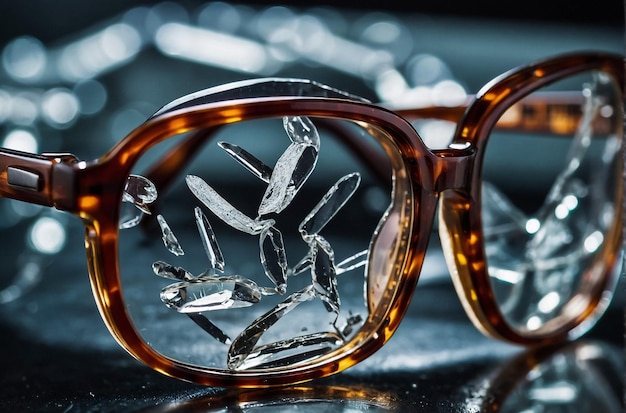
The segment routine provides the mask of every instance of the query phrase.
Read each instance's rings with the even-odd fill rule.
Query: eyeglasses
[[[157,371],[184,380],[215,386],[260,387],[301,382],[340,372],[371,355],[389,340],[406,312],[417,283],[433,227],[438,227],[443,250],[459,297],[473,323],[488,336],[522,345],[542,345],[575,338],[588,331],[610,302],[621,264],[623,173],[622,161],[624,57],[600,53],[581,53],[555,57],[510,71],[488,83],[469,103],[452,107],[388,108],[308,80],[274,78],[243,81],[194,93],[169,103],[98,160],[86,162],[68,154],[35,155],[6,149],[0,151],[0,194],[4,197],[49,206],[73,213],[84,221],[88,268],[96,303],[108,329],[124,349]],[[431,148],[423,142],[443,121],[457,124],[446,143]]]

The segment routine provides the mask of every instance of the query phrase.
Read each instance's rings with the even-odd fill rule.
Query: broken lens
[[[119,259],[123,294],[129,316],[142,338],[161,354],[184,363],[221,370],[268,369],[312,361],[367,333],[370,315],[380,303],[397,251],[390,247],[401,234],[394,209],[403,203],[393,196],[390,154],[359,124],[341,120],[303,116],[286,116],[228,124],[212,135],[170,175],[166,186],[153,174],[193,132],[172,137],[154,147],[141,158],[130,175],[120,205]],[[365,160],[356,158],[345,142],[348,134],[373,156]],[[371,246],[378,243],[385,252],[372,259]]]
[[[524,119],[526,132],[509,132],[494,128],[488,142],[484,160],[482,195],[482,219],[489,274],[496,299],[504,316],[513,328],[522,333],[535,332],[546,326],[552,320],[582,316],[592,296],[585,290],[586,283],[603,264],[601,258],[609,240],[614,237],[621,208],[618,195],[621,178],[621,130],[620,90],[616,80],[602,72],[594,71],[571,77],[531,94],[504,113],[501,119]],[[553,102],[550,107],[535,102]]]

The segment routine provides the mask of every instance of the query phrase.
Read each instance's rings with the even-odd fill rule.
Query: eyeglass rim
[[[87,253],[93,292],[102,317],[116,339],[132,355],[165,374],[203,384],[243,387],[259,387],[299,382],[328,375],[342,370],[369,356],[385,343],[398,326],[401,317],[397,317],[380,330],[381,339],[371,341],[342,358],[324,359],[324,363],[293,370],[266,374],[261,377],[245,374],[207,373],[196,367],[168,359],[151,349],[134,329],[125,309],[120,291],[116,244],[117,218],[115,214],[123,191],[123,180],[138,157],[146,150],[167,137],[174,130],[207,127],[238,116],[250,118],[281,114],[301,114],[305,112],[322,116],[343,116],[377,125],[394,135],[395,143],[407,159],[416,160],[421,171],[429,171],[444,154],[428,150],[415,131],[404,118],[380,106],[348,99],[283,96],[282,97],[250,98],[225,102],[204,104],[167,112],[152,118],[140,126],[100,159],[90,162],[55,162],[53,174],[59,182],[73,188],[70,195],[63,195],[63,207],[78,214],[85,221]],[[540,87],[551,79],[565,77],[574,72],[598,67],[611,74],[623,85],[623,57],[596,52],[562,56],[526,66],[504,74],[488,84],[469,107],[457,131],[455,143],[470,144],[462,153],[468,155],[482,142],[485,128],[492,123],[503,104]],[[407,273],[400,280],[406,284],[389,308],[403,314],[407,306],[418,276]],[[426,245],[421,246],[415,235],[412,242],[419,247],[407,253],[406,267],[419,268]],[[429,225],[421,221],[435,209],[434,203],[431,211],[421,212],[413,222],[412,234],[417,234],[417,226]],[[423,193],[436,192],[436,178],[432,181],[424,180]],[[544,69],[552,77],[533,78],[534,71]],[[488,96],[498,92],[505,95],[506,100],[490,100]],[[34,168],[47,174],[51,165],[44,161],[45,165]],[[462,126],[473,125],[474,134],[464,134]],[[426,205],[433,204],[423,195],[416,201]],[[118,184],[104,183],[101,176],[105,176]],[[47,181],[43,192],[60,192],[51,190]],[[517,84],[525,87],[510,89]],[[459,154],[450,150],[451,155]]]
[[[412,274],[407,271],[405,275],[397,278],[398,286],[396,295],[389,298],[391,304],[378,306],[385,313],[377,317],[375,331],[367,335],[372,338],[368,341],[353,339],[350,343],[360,341],[359,346],[349,344],[322,357],[316,361],[303,366],[279,368],[269,371],[255,371],[227,372],[204,369],[174,360],[160,354],[145,344],[126,313],[121,290],[117,260],[117,217],[102,212],[115,210],[116,206],[111,204],[104,208],[100,205],[88,211],[83,211],[89,218],[85,225],[89,227],[87,240],[91,279],[100,309],[111,332],[121,345],[136,358],[156,369],[172,376],[198,383],[231,387],[260,387],[301,382],[329,375],[363,360],[380,348],[398,326],[400,319],[399,314],[405,311],[416,282],[418,271]],[[372,105],[363,115],[364,107],[349,101],[307,98],[277,100],[257,99],[253,101],[239,102],[236,106],[255,113],[249,117],[237,115],[238,118],[262,118],[279,113],[283,115],[309,115],[333,117],[338,114],[355,119],[369,120],[374,123],[371,113]],[[210,122],[227,122],[232,114],[221,119],[215,114],[224,108],[205,105],[201,108],[181,111],[150,121],[150,132],[158,134],[174,119],[189,119],[193,125],[195,116],[203,127],[211,127]],[[407,147],[422,145],[409,123],[397,124],[387,120],[389,129],[392,125],[398,136],[403,136]],[[422,261],[427,242],[423,238],[410,241],[417,248],[405,252],[408,262]],[[430,216],[434,216],[435,202],[427,202],[426,196],[416,197],[412,202],[430,206]],[[126,165],[116,164],[116,174],[122,177],[127,176]],[[391,112],[386,112],[383,116],[398,122],[399,118]],[[94,166],[86,169],[98,174],[103,173]],[[111,199],[120,200],[122,188],[118,188],[119,197],[110,196]],[[146,137],[147,130],[141,130],[137,136]],[[423,159],[419,163],[425,171],[427,162]],[[375,123],[384,124],[383,119],[377,119]],[[231,108],[232,102],[224,107]],[[394,310],[397,316],[390,316]],[[119,159],[118,153],[113,159]]]
[[[552,344],[566,340],[575,339],[589,330],[606,309],[615,288],[619,271],[615,270],[621,262],[620,249],[622,245],[623,215],[618,213],[613,228],[604,241],[606,246],[596,260],[594,267],[603,276],[594,284],[590,302],[585,310],[576,317],[547,333],[542,329],[524,334],[512,327],[501,312],[491,290],[489,278],[486,269],[476,270],[470,266],[448,265],[461,273],[453,278],[457,292],[466,311],[475,326],[486,335],[493,338],[519,344],[532,346]],[[490,132],[505,110],[532,92],[559,80],[578,74],[595,70],[609,74],[617,83],[622,94],[622,103],[626,95],[624,88],[624,56],[602,53],[579,53],[565,55],[551,59],[544,60],[520,70],[509,71],[491,81],[477,94],[476,99],[469,107],[455,135],[455,142],[463,142],[469,138],[477,147],[477,153],[483,153]],[[454,217],[450,208],[440,207],[439,230],[448,263],[455,261],[452,251],[463,252],[470,262],[486,262],[483,250],[473,250],[453,241],[450,234],[470,228],[479,245],[483,245],[480,220],[481,198],[480,172],[483,160],[479,156],[466,199],[455,199],[459,193],[442,193],[439,204],[470,202],[477,206]],[[624,197],[624,187],[616,189],[615,208],[620,210]]]

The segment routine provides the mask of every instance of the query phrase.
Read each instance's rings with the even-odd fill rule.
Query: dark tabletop
[[[3,332],[0,344],[0,411],[67,412],[279,412],[283,411],[334,412],[378,411],[543,413],[547,412],[598,413],[623,411],[624,349],[623,274],[616,298],[596,327],[579,341],[552,348],[526,349],[490,340],[474,328],[461,307],[446,268],[437,238],[433,237],[423,273],[408,313],[391,341],[368,360],[336,376],[306,384],[271,390],[231,390],[198,386],[167,378],[135,361],[120,348],[106,330],[95,306],[87,275],[82,225],[77,218],[42,210],[15,215],[4,201],[0,221],[0,287],[0,327]],[[614,17],[604,22],[596,16],[584,24],[580,18],[535,20],[473,16],[418,11],[304,7],[290,9],[294,15],[311,13],[325,20],[336,35],[369,48],[384,47],[366,34],[375,22],[392,23],[404,41],[387,45],[403,69],[412,56],[429,54],[440,59],[449,76],[473,93],[493,77],[517,65],[562,52],[589,48],[623,52],[623,29]],[[92,95],[107,92],[100,108],[96,99],[93,113],[79,115],[62,127],[39,119],[26,120],[0,116],[0,139],[16,129],[34,131],[41,151],[70,151],[87,160],[100,155],[162,105],[179,96],[214,85],[254,75],[169,56],[153,43],[146,42],[128,59],[95,75],[90,84],[48,73],[38,80],[16,79],[4,65],[0,71],[0,93],[41,95],[59,86],[78,93],[81,87],[91,87]],[[81,11],[76,3],[53,10],[39,5],[55,19],[37,19],[17,6],[3,6],[6,13],[0,17],[0,48],[13,43],[18,36],[33,36],[41,41],[50,56],[112,24],[123,22],[149,28],[140,35],[147,36],[160,19],[194,22],[209,3],[157,3],[138,9],[126,2],[111,2],[110,6]],[[283,65],[276,75],[312,78],[376,101],[380,99],[371,80],[328,63],[303,56]],[[49,213],[65,224],[66,240],[61,252],[51,255],[36,254],[25,240],[33,221]],[[253,39],[252,22],[268,8],[258,4],[250,6],[235,5],[241,21],[234,35]]]

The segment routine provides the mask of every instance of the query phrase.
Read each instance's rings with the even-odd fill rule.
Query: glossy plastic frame
[[[440,207],[440,233],[457,291],[469,316],[478,328],[490,336],[524,345],[548,344],[572,338],[581,333],[605,308],[615,282],[615,270],[621,245],[622,218],[621,213],[595,265],[596,276],[586,278],[585,289],[592,298],[583,312],[563,321],[561,325],[524,336],[512,329],[499,311],[491,290],[485,262],[480,219],[482,153],[489,133],[505,110],[530,93],[550,83],[583,71],[602,70],[616,79],[624,90],[624,62],[623,57],[600,53],[579,53],[546,60],[505,73],[485,86],[467,107],[407,109],[392,110],[308,81],[285,79],[256,80],[208,90],[171,102],[99,159],[85,163],[68,154],[36,155],[0,149],[0,196],[55,207],[78,215],[84,221],[87,255],[93,292],[102,317],[114,337],[130,354],[160,372],[181,379],[214,386],[262,387],[307,381],[342,371],[371,355],[392,336],[406,311],[418,279],[438,203]],[[160,189],[165,187],[197,145],[210,138],[215,130],[228,123],[265,117],[301,115],[348,119],[370,125],[371,131],[383,144],[398,152],[403,164],[393,166],[400,182],[412,194],[405,223],[408,236],[400,265],[392,279],[397,285],[395,294],[386,296],[389,305],[379,306],[385,313],[376,315],[377,324],[364,340],[353,339],[345,346],[311,363],[268,371],[210,372],[163,357],[146,344],[132,325],[124,306],[119,277],[117,241],[120,203],[126,179],[137,159],[152,146],[174,135],[198,130],[153,168],[150,177]],[[416,117],[439,118],[458,122],[453,142],[447,149],[428,150],[408,120]],[[374,166],[367,148],[360,147],[357,138],[344,132],[345,142]],[[618,188],[617,200],[621,203],[624,188]],[[498,127],[525,128],[523,123]],[[311,89],[306,97],[298,94],[305,88]]]

